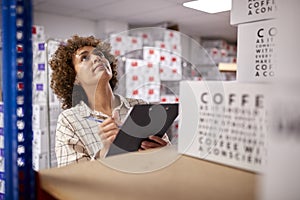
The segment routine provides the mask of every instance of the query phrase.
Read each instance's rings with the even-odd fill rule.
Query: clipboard
[[[111,145],[109,150],[106,156],[110,156],[124,153],[137,151],[140,147],[142,141],[147,140],[149,136],[154,135],[161,137],[163,137],[178,115],[178,104],[143,104],[139,105],[135,105],[126,119],[118,133],[114,141]]]

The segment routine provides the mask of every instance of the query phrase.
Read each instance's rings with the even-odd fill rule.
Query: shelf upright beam
[[[35,181],[34,172],[32,168],[32,82],[32,38],[31,34],[32,24],[32,4],[31,0],[2,0],[3,40],[3,91],[4,113],[4,124],[5,178],[5,199],[17,200],[18,199],[35,199]]]

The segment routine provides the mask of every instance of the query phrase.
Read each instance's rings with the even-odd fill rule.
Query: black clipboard
[[[111,145],[109,150],[106,156],[110,156],[124,153],[137,151],[140,147],[141,142],[147,139],[149,136],[154,135],[161,137],[164,135],[177,117],[178,115],[178,104],[144,104],[140,105],[135,105],[132,109],[130,113],[122,126],[114,141]]]

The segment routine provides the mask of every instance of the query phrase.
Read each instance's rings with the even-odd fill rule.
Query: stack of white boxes
[[[237,70],[237,81],[242,82],[267,82],[273,80],[276,75],[275,59],[276,53],[275,48],[276,35],[277,37],[276,16],[277,6],[274,0],[262,0],[258,1],[250,0],[245,1],[233,0],[232,2],[231,21],[231,25],[238,25],[238,41]]]
[[[32,117],[33,139],[32,147],[33,153],[33,159],[32,157],[33,164],[33,168],[36,170],[44,169],[49,167],[49,158],[48,154],[49,150],[48,120],[47,92],[47,77],[46,58],[45,39],[44,28],[40,26],[32,26],[32,35],[33,57],[33,69],[32,67],[33,75],[32,106]]]
[[[171,82],[178,82],[182,80],[181,51],[181,37],[179,32],[170,30],[165,30],[161,32],[161,38],[157,38],[151,32],[142,30],[134,33],[132,37],[124,33],[110,36],[110,43],[112,47],[112,53],[116,56],[130,57],[125,60],[125,71],[120,80],[125,79],[126,91],[125,96],[135,98],[141,98],[150,102],[157,102],[170,103],[178,102],[178,96],[173,90],[173,94],[166,94],[165,88],[171,84],[161,87],[164,83]],[[142,51],[142,59],[135,59],[137,58]],[[131,59],[133,55],[135,58]]]
[[[206,58],[211,58],[216,64],[221,63],[236,63],[237,47],[235,44],[230,44],[226,41],[221,39],[217,40],[210,40],[206,39],[201,41],[201,43],[207,52],[209,56],[209,57]],[[204,63],[209,63],[212,61],[204,61]]]
[[[237,48],[236,44],[231,44],[224,40],[220,39],[213,40],[211,39],[205,39],[201,41],[202,45],[206,51],[207,51],[208,55],[207,57],[203,57],[202,61],[204,65],[208,65],[213,64],[219,66],[219,69],[221,72],[221,80],[236,80],[236,73],[233,71],[221,71],[220,67],[220,64],[224,65],[224,63],[230,63],[228,64],[236,63],[237,49]]]
[[[49,79],[48,74],[49,74],[47,62],[46,48],[50,47],[46,47],[45,38],[44,27],[40,26],[33,26],[32,31],[33,43],[33,89],[32,94],[33,114],[32,118],[33,138],[33,169],[38,170],[50,167],[56,166],[56,161],[53,148],[54,148],[54,144],[56,123],[57,117],[60,112],[60,106],[58,101],[52,93],[49,87]],[[48,49],[48,53],[50,52]]]
[[[124,90],[126,91],[123,95],[133,98],[143,99],[149,102],[172,103],[179,103],[179,83],[183,78],[181,53],[182,53],[180,32],[169,30],[139,29],[141,30],[130,32],[110,36],[110,43],[112,47],[112,53],[116,56],[120,56],[124,58],[124,72],[121,71],[119,81],[120,82],[125,82],[125,86]],[[177,143],[178,131],[178,121],[176,120],[173,124],[170,133],[173,140],[173,144]],[[118,68],[122,68],[121,64]]]
[[[4,115],[3,117],[4,111],[3,102],[0,101],[0,199],[4,199],[5,187],[4,173],[5,169],[4,162],[4,129],[3,131],[4,125]]]
[[[48,91],[49,119],[49,123],[48,125],[49,129],[50,143],[49,141],[50,149],[49,155],[50,157],[50,167],[56,167],[57,163],[55,151],[55,135],[58,117],[61,112],[62,111],[60,102],[57,97],[53,92],[51,88],[50,87],[52,70],[51,69],[49,65],[48,68]],[[57,49],[61,41],[57,40],[48,40],[47,45],[47,58],[48,58],[47,62],[49,63],[49,59],[51,59],[51,57]]]
[[[275,72],[278,72],[277,64],[278,38],[279,29],[277,19],[278,15],[278,3],[274,0],[259,0],[261,1],[250,0],[246,1],[234,0],[232,1],[231,20],[231,24],[238,27],[238,40],[237,69],[237,81],[240,83],[247,82],[257,87],[257,91],[275,81],[278,76]],[[271,125],[271,120],[270,116],[266,116],[263,118],[266,122],[262,124],[266,130],[269,130]],[[265,151],[268,152],[269,131],[262,132],[257,132],[265,135]],[[270,100],[265,110],[266,113],[271,113],[272,103]],[[271,99],[271,91],[264,91],[264,95]],[[268,158],[266,154],[263,158],[266,164]],[[266,165],[263,164],[260,168],[262,171]]]
[[[275,43],[277,31],[277,27],[274,23],[275,14],[277,9],[274,1],[268,0],[262,0],[258,1],[252,0],[243,1],[239,0],[232,0],[231,21],[232,25],[238,25],[237,70],[237,82],[222,82],[218,81],[198,82],[185,82],[181,83],[180,93],[182,113],[181,124],[179,131],[179,152],[200,158],[256,172],[262,172],[267,162],[269,120],[268,115],[271,106],[270,87],[266,83],[271,81],[276,75],[274,67],[275,63]]]

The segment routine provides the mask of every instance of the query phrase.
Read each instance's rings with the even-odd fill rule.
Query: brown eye
[[[89,60],[89,55],[82,55],[80,60],[81,62],[85,62]]]

